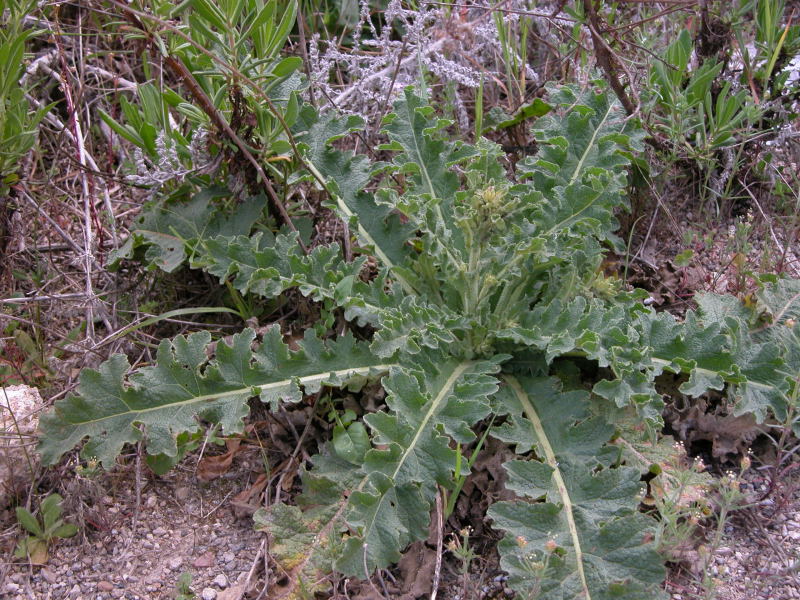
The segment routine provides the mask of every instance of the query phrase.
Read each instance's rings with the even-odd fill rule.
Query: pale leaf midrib
[[[614,107],[614,103],[610,103],[607,111],[600,122],[594,130],[590,141],[587,145],[582,155],[570,180],[568,185],[573,184],[581,173],[584,163],[589,154],[590,150],[594,147],[595,141],[602,127],[606,122],[611,114]]]
[[[410,443],[402,455],[391,477],[393,481],[395,480],[405,462],[412,453],[425,430],[428,423],[438,411],[439,408],[449,395],[455,383],[462,374],[473,365],[473,361],[464,361],[456,366],[429,406],[423,419],[417,428],[415,434]]]
[[[590,141],[587,145],[576,166],[575,170],[566,187],[572,185],[579,177],[583,168],[583,165],[595,143],[597,137],[603,125],[605,124],[612,112],[614,105],[610,104],[608,109],[601,121],[594,130]],[[595,195],[593,199],[579,210],[550,228],[544,235],[550,235],[559,229],[566,223],[584,212],[596,202],[602,195],[602,190]]]
[[[398,281],[406,292],[411,295],[417,295],[416,291],[408,281],[394,269],[394,264],[383,251],[380,246],[367,230],[363,226],[359,221],[357,228],[358,233],[373,249],[375,254],[379,260],[391,270],[393,275]],[[350,218],[354,214],[346,204],[342,198],[337,196],[337,204],[342,212]]]
[[[396,478],[405,462],[415,448],[428,423],[437,412],[439,407],[448,396],[458,378],[475,363],[472,361],[464,361],[455,367],[433,400],[430,404],[422,421],[417,428],[413,438],[401,457],[391,477],[392,482],[396,487]],[[363,537],[366,539],[373,528],[380,510],[376,509],[373,513],[371,520],[365,525]],[[360,490],[366,482],[369,477],[365,477],[358,489]],[[386,498],[387,494],[383,494],[378,503],[383,503]]]
[[[394,364],[382,364],[372,366],[351,368],[329,371],[298,377],[290,377],[278,381],[261,384],[255,384],[244,387],[213,394],[208,394],[197,396],[184,400],[141,409],[131,409],[126,412],[120,412],[96,419],[70,423],[75,426],[86,426],[120,418],[120,417],[133,414],[140,415],[161,410],[167,410],[218,399],[246,394],[247,396],[256,395],[252,392],[257,388],[262,391],[281,388],[290,385],[294,381],[298,381],[301,386],[327,379],[351,375],[365,375],[371,372],[387,372]]]
[[[553,478],[563,505],[563,510],[572,540],[576,561],[576,566],[584,595],[585,600],[592,600],[583,563],[583,552],[573,512],[573,504],[562,475],[556,457],[540,419],[532,403],[516,378],[505,374],[503,378],[510,386],[520,402],[526,415],[532,424],[548,465],[553,469]]]

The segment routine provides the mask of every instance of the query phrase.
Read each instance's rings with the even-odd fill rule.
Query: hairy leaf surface
[[[407,242],[413,235],[413,229],[402,223],[391,207],[376,201],[376,195],[364,192],[372,173],[372,167],[365,156],[335,149],[331,143],[354,130],[361,121],[355,117],[339,118],[333,115],[319,116],[311,106],[304,106],[297,127],[297,140],[305,150],[304,159],[308,166],[316,171],[316,175],[326,181],[334,195],[331,199],[331,207],[355,230],[366,247],[378,257],[386,268],[402,267],[410,251]],[[406,292],[414,293],[414,288],[401,276],[400,281]]]
[[[301,399],[301,387],[311,394],[324,385],[338,386],[362,383],[368,377],[374,377],[388,369],[364,345],[347,336],[334,342],[322,343],[309,330],[297,351],[291,351],[282,339],[279,327],[274,326],[265,334],[263,342],[252,350],[255,332],[249,328],[234,336],[230,344],[217,343],[215,358],[209,360],[211,334],[202,332],[163,341],[159,347],[155,365],[136,370],[126,379],[130,366],[125,356],[116,355],[102,365],[98,371],[86,370],[82,373],[78,394],[56,403],[54,411],[42,417],[41,424],[43,435],[39,449],[45,462],[52,464],[65,452],[85,438],[90,438],[83,451],[84,456],[96,456],[107,469],[112,467],[124,444],[136,442],[145,437],[148,454],[176,456],[176,437],[183,432],[198,430],[200,418],[220,424],[226,434],[239,432],[248,413],[247,399],[256,396],[276,409],[280,401],[296,402]]]
[[[376,567],[382,567],[398,560],[402,549],[412,542],[426,537],[429,520],[429,514],[437,484],[447,484],[456,465],[456,453],[449,445],[452,438],[463,443],[475,439],[471,428],[490,412],[488,398],[497,388],[496,379],[490,375],[498,370],[497,361],[456,361],[444,359],[440,365],[428,363],[422,368],[394,368],[384,382],[387,393],[387,404],[392,412],[377,412],[364,418],[372,431],[374,448],[367,452],[362,469],[366,476],[361,486],[351,494],[346,519],[354,530],[345,543],[343,555],[337,563],[337,569],[350,574],[366,575]]]
[[[561,392],[552,380],[521,379],[505,376],[505,380],[522,411],[516,418],[528,421],[525,426],[535,446],[536,459],[513,461],[505,465],[509,475],[508,487],[524,500],[495,503],[488,512],[495,526],[508,531],[500,544],[501,564],[510,574],[509,585],[521,595],[557,599],[659,598],[664,569],[652,544],[646,541],[653,526],[652,520],[637,511],[641,483],[639,470],[625,467],[613,468],[594,457],[602,454],[602,446],[614,430],[587,416],[585,404]]]
[[[112,266],[123,258],[132,258],[137,248],[146,247],[144,257],[147,264],[167,272],[174,272],[193,254],[199,241],[219,236],[247,235],[260,217],[266,205],[266,198],[262,195],[251,197],[230,211],[223,210],[218,204],[221,199],[229,197],[231,193],[220,187],[210,187],[198,193],[186,202],[163,202],[147,210],[136,225],[126,243],[110,257]]]

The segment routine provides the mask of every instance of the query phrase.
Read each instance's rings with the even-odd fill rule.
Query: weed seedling
[[[194,600],[196,596],[191,588],[192,578],[192,574],[189,572],[182,572],[176,584],[176,589],[175,600]]]
[[[53,494],[44,499],[40,505],[40,520],[23,507],[16,507],[17,519],[20,525],[30,533],[19,541],[14,553],[15,557],[29,560],[30,564],[41,565],[46,564],[48,560],[48,547],[58,538],[66,538],[74,536],[79,530],[73,523],[66,523],[60,518],[62,513],[61,503],[63,499],[59,494]]]

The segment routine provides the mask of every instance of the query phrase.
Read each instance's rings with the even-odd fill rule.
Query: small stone
[[[46,567],[41,569],[41,574],[44,579],[51,585],[55,584],[58,578],[56,574],[48,568]]]
[[[75,584],[70,590],[69,593],[69,597],[72,598],[76,598],[80,596],[81,594],[81,588],[79,584]]]
[[[194,567],[199,568],[207,568],[213,566],[215,563],[215,556],[213,552],[207,551],[195,559],[192,563]]]
[[[169,559],[168,564],[169,568],[174,571],[179,569],[183,563],[183,558],[179,556],[176,556]]]
[[[225,575],[220,573],[213,579],[212,584],[216,586],[221,589],[225,589],[228,585],[228,580]]]
[[[190,487],[181,487],[176,488],[175,493],[175,497],[177,501],[182,502],[186,500],[189,496],[190,492]]]
[[[97,585],[97,590],[103,592],[109,592],[113,590],[114,586],[111,582],[107,581],[100,581]]]
[[[201,595],[202,600],[216,600],[217,596],[217,592],[213,588],[207,587],[202,590]]]
[[[225,552],[222,556],[222,562],[227,563],[234,561],[236,557],[234,553],[229,551]]]
[[[167,534],[167,530],[162,527],[158,527],[152,532],[154,536],[163,536]]]
[[[149,508],[153,508],[156,506],[157,502],[157,498],[156,496],[151,494],[147,498],[146,502],[146,506]]]
[[[224,570],[229,573],[234,573],[237,569],[237,561],[234,560],[224,564]]]
[[[19,592],[20,588],[21,587],[17,584],[12,582],[8,582],[10,583],[7,583],[4,589],[5,592],[11,594],[15,594]]]

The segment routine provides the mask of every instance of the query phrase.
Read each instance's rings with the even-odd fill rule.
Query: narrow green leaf
[[[15,509],[17,520],[28,532],[39,537],[44,537],[44,533],[40,524],[36,518],[28,511],[23,507],[17,507]]]

